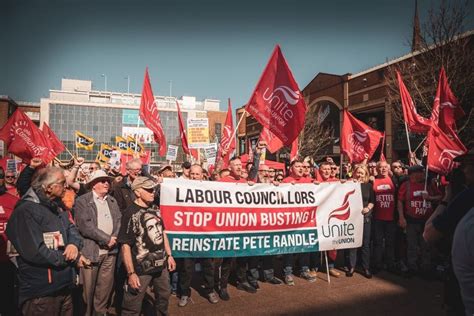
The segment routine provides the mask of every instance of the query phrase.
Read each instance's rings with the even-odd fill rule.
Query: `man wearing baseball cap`
[[[123,213],[122,224],[118,239],[122,246],[123,259],[128,278],[122,304],[122,315],[136,315],[140,314],[143,298],[145,297],[147,286],[152,285],[155,296],[155,308],[157,313],[165,315],[168,311],[170,291],[169,280],[169,271],[175,270],[176,264],[171,254],[171,250],[158,206],[154,202],[154,194],[157,183],[147,177],[137,177],[130,186],[136,197],[135,202]]]

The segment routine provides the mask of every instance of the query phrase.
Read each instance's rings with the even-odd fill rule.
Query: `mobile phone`
[[[124,285],[124,290],[132,295],[138,295],[139,291],[139,290],[132,287],[127,284]]]

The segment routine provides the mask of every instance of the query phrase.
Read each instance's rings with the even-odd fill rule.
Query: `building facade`
[[[151,151],[151,164],[156,164],[164,162],[165,158],[158,155],[159,145],[154,142],[152,133],[139,119],[138,112],[141,95],[137,94],[92,90],[92,82],[85,80],[62,79],[61,90],[50,90],[49,98],[42,98],[40,102],[40,123],[46,122],[70,151],[75,154],[75,130],[95,139],[95,144],[92,151],[78,150],[78,154],[88,161],[94,161],[101,144],[115,145],[115,136],[124,136],[133,135]],[[188,118],[204,118],[209,120],[209,138],[211,142],[219,137],[225,118],[226,113],[219,110],[220,101],[208,99],[199,102],[195,97],[184,96],[181,100],[174,97],[157,96],[155,97],[166,139],[168,145],[177,145],[179,149],[176,163],[180,163],[186,158],[182,152],[178,121],[176,101],[180,106],[185,123]],[[62,160],[71,159],[70,154],[65,151],[58,157]]]

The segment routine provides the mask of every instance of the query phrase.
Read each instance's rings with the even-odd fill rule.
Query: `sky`
[[[7,95],[17,101],[39,102],[40,98],[49,96],[49,89],[60,89],[61,78],[93,80],[93,89],[104,90],[104,73],[107,77],[108,91],[127,92],[127,76],[130,76],[130,92],[141,93],[145,69],[148,65],[154,95],[169,95],[171,80],[173,96],[195,96],[199,99],[209,98],[221,100],[221,110],[226,110],[226,98],[231,98],[234,109],[246,104],[276,44],[280,45],[301,90],[320,72],[337,74],[356,73],[410,52],[415,0],[350,0],[274,1],[240,0],[236,1],[214,0],[157,0],[153,1],[135,0],[59,0],[51,1],[1,0],[0,5],[0,47],[0,95]],[[438,6],[441,0],[418,0],[418,6],[421,23],[426,21],[430,8]],[[468,2],[469,17],[465,26],[466,30],[474,28],[473,12],[474,0]]]

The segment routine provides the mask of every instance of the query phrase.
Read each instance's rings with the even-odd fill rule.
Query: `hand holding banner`
[[[175,257],[208,257],[212,258],[223,257],[255,256],[343,249],[359,247],[362,243],[363,221],[360,183],[349,182],[342,184],[338,183],[312,184],[282,184],[278,186],[263,184],[250,185],[237,183],[231,185],[227,183],[173,179],[165,179],[161,186],[161,209],[172,252]]]

